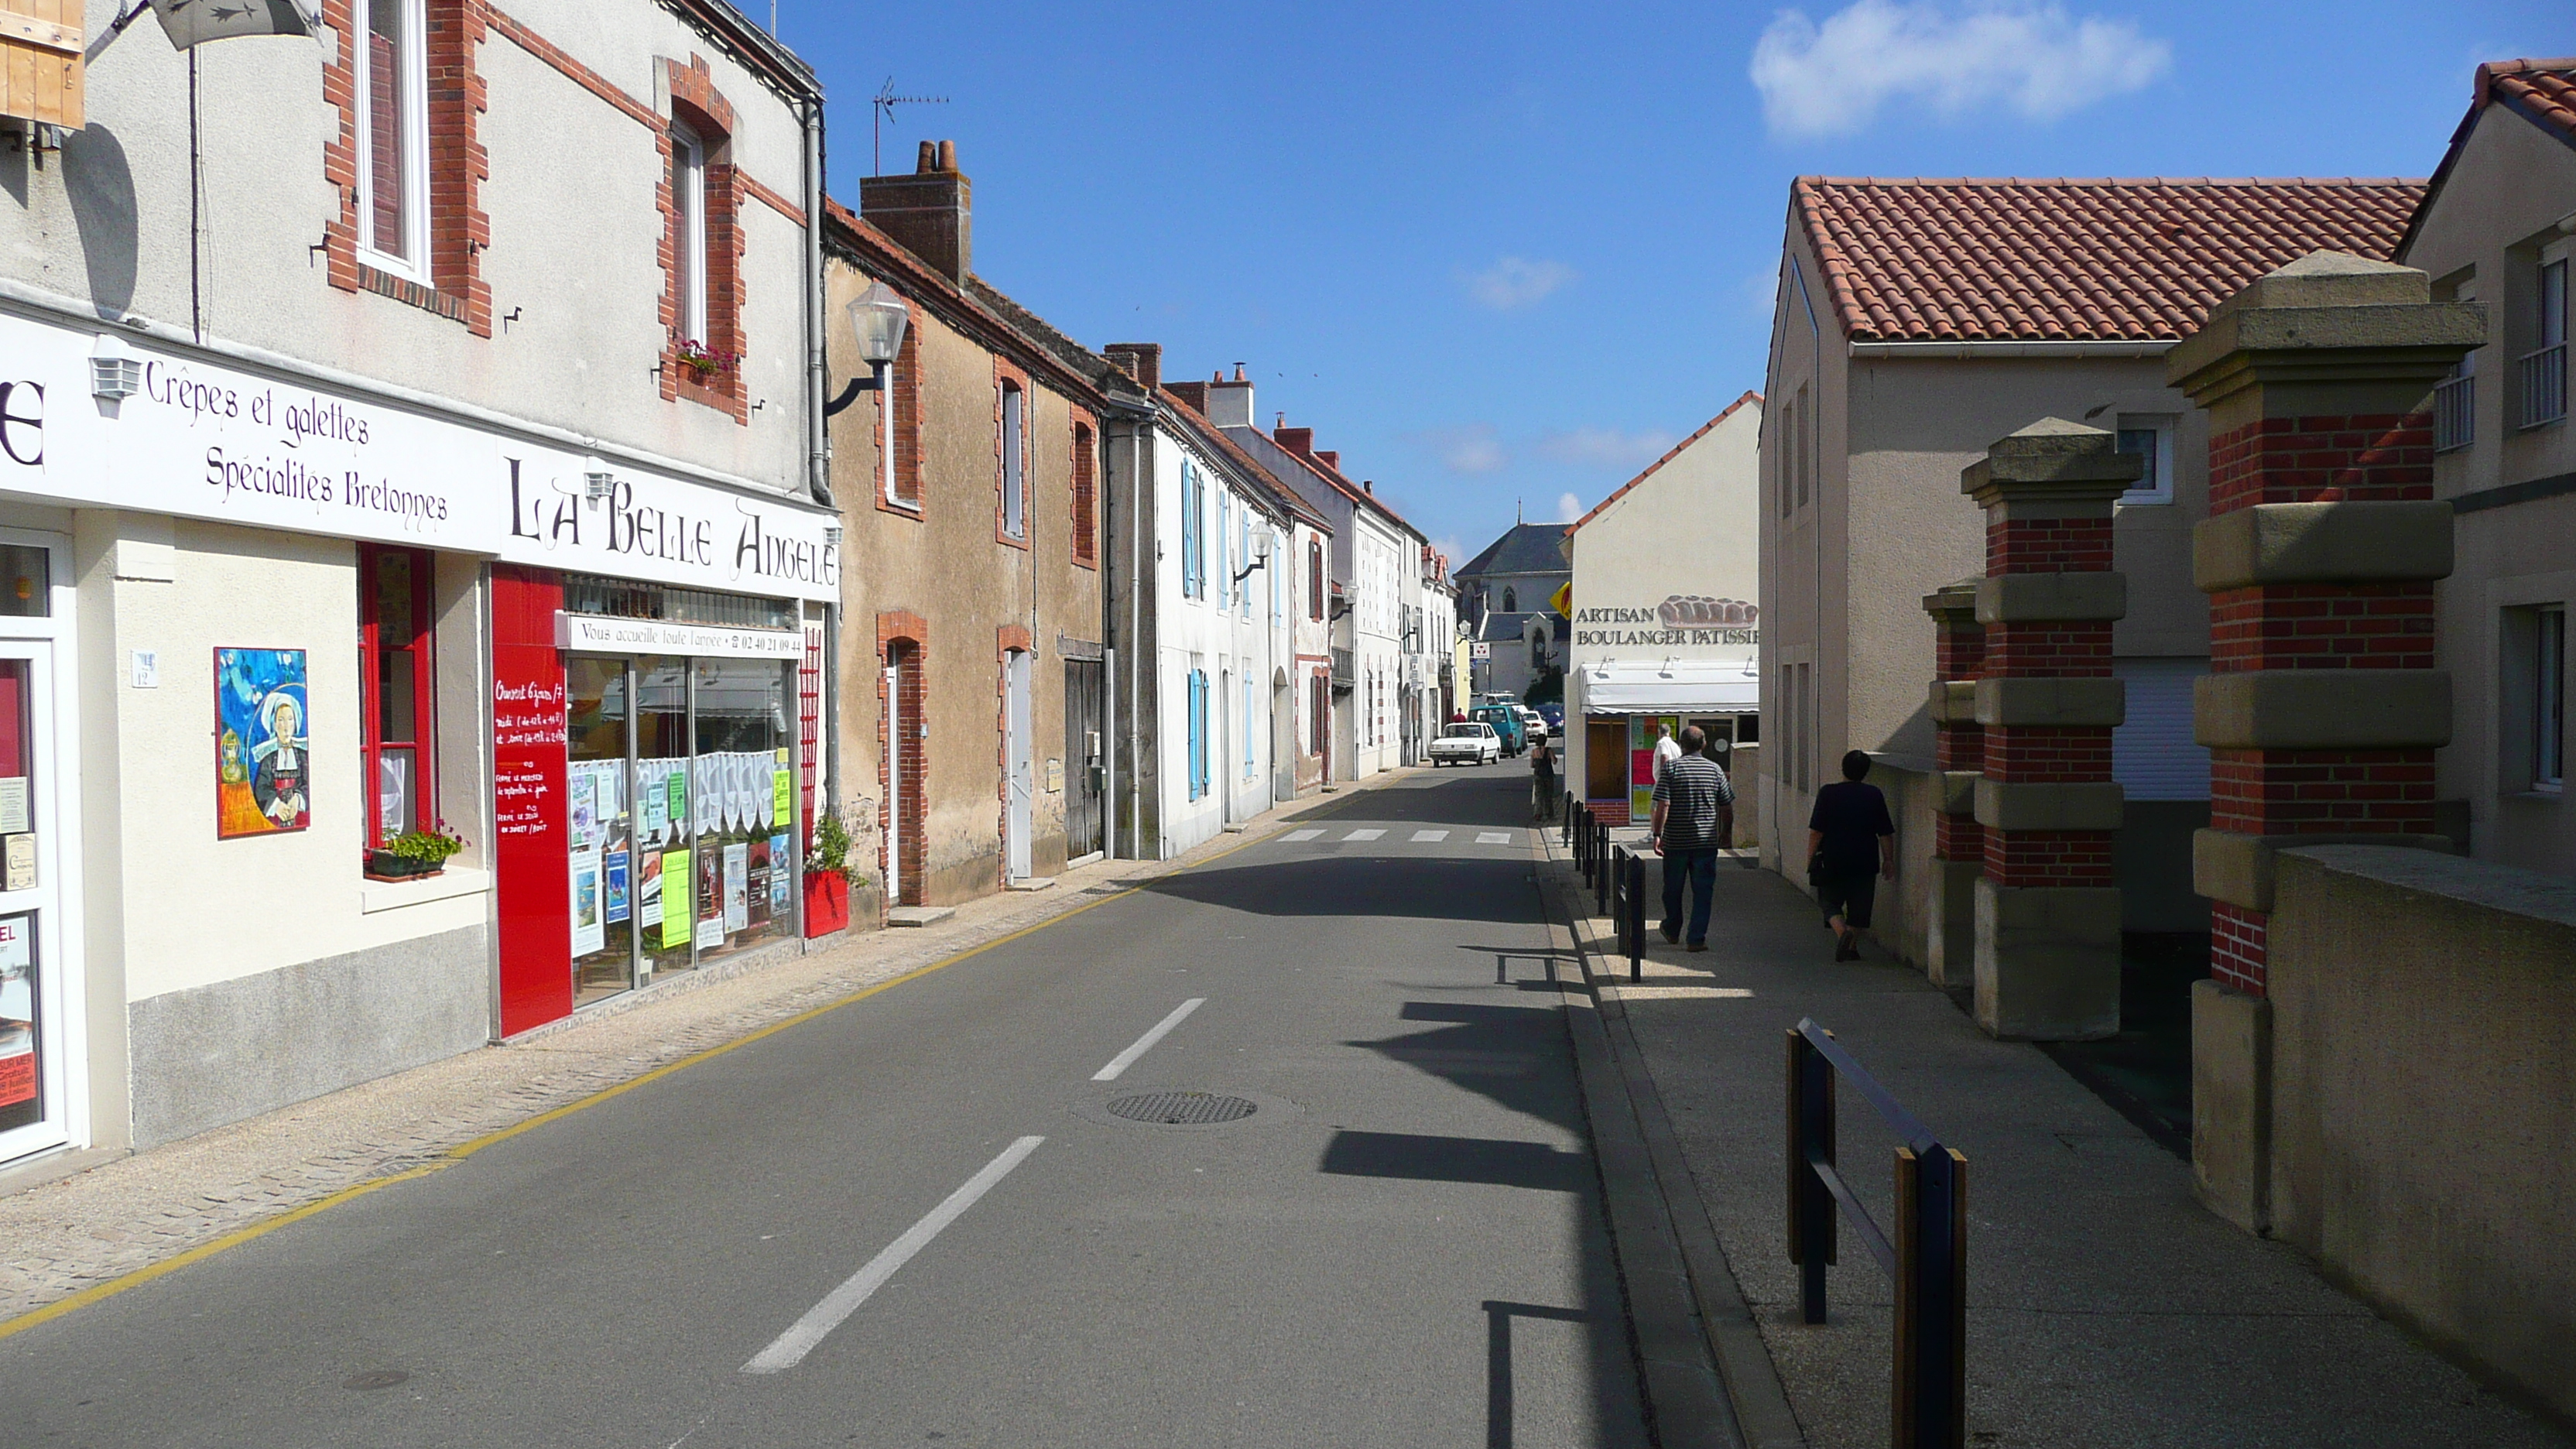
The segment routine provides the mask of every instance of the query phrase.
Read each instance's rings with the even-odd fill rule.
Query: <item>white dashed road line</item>
[[[1431,843],[1444,841],[1450,833],[1446,830],[1419,830],[1414,833],[1411,838],[1414,843]]]
[[[780,1373],[795,1366],[905,1264],[1031,1154],[1046,1139],[1035,1135],[1021,1137],[923,1218],[813,1307],[783,1334],[742,1367],[742,1373],[765,1375]]]
[[[1326,832],[1319,828],[1308,828],[1289,832],[1282,838],[1286,842],[1293,843],[1314,840],[1322,837]]]
[[[1098,1082],[1112,1081],[1205,1002],[1205,998],[1191,998],[1183,1003],[1095,1074],[1092,1080]]]
[[[1476,838],[1476,845],[1507,845],[1512,842],[1511,832],[1480,832]]]
[[[1361,842],[1378,840],[1386,833],[1383,829],[1372,828],[1354,829],[1342,839],[1346,842]]]

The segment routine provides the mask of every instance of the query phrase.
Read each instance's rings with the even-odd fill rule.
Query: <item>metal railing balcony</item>
[[[2437,387],[2434,397],[2434,445],[2437,452],[2450,451],[2469,446],[2474,439],[2474,375],[2462,375],[2444,381]]]
[[[2519,362],[2521,390],[2521,426],[2528,428],[2558,421],[2566,417],[2567,345],[2561,342],[2526,355]]]

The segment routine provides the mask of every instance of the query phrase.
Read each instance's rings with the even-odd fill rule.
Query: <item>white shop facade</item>
[[[801,853],[826,779],[818,755],[839,547],[828,509],[743,480],[276,358],[0,304],[0,1166],[67,1149],[150,1145],[468,1049],[735,948],[803,940]],[[640,962],[639,864],[646,849],[686,869],[686,947]],[[465,845],[432,874],[408,873],[382,847],[443,825]],[[639,781],[662,789],[648,842]],[[606,938],[624,927],[622,971]]]

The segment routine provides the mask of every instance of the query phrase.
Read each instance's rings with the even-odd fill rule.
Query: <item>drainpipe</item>
[[[805,323],[808,490],[815,502],[833,504],[828,472],[829,442],[826,416],[827,380],[823,250],[825,190],[824,128],[821,97],[810,98],[802,109],[805,134],[805,253],[807,305]]]

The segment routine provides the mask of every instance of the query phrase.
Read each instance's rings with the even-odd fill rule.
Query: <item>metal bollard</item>
[[[1642,965],[1645,951],[1646,921],[1645,866],[1643,855],[1632,854],[1628,857],[1629,875],[1629,896],[1628,907],[1630,915],[1629,962],[1632,982],[1642,982]]]
[[[1966,1212],[1966,1161],[1961,1153],[1945,1147],[1919,1157],[1908,1145],[1896,1147],[1898,1262],[1895,1289],[1892,1442],[1900,1446],[1954,1446],[1966,1443],[1964,1421],[1965,1357],[1964,1272]]]
[[[1834,1076],[1830,1065],[1796,1029],[1788,1031],[1788,1243],[1790,1260],[1800,1267],[1802,1322],[1818,1325],[1827,1322],[1826,1289],[1827,1268],[1836,1261],[1838,1221],[1834,1200],[1812,1164],[1819,1161],[1830,1167],[1836,1160]]]

